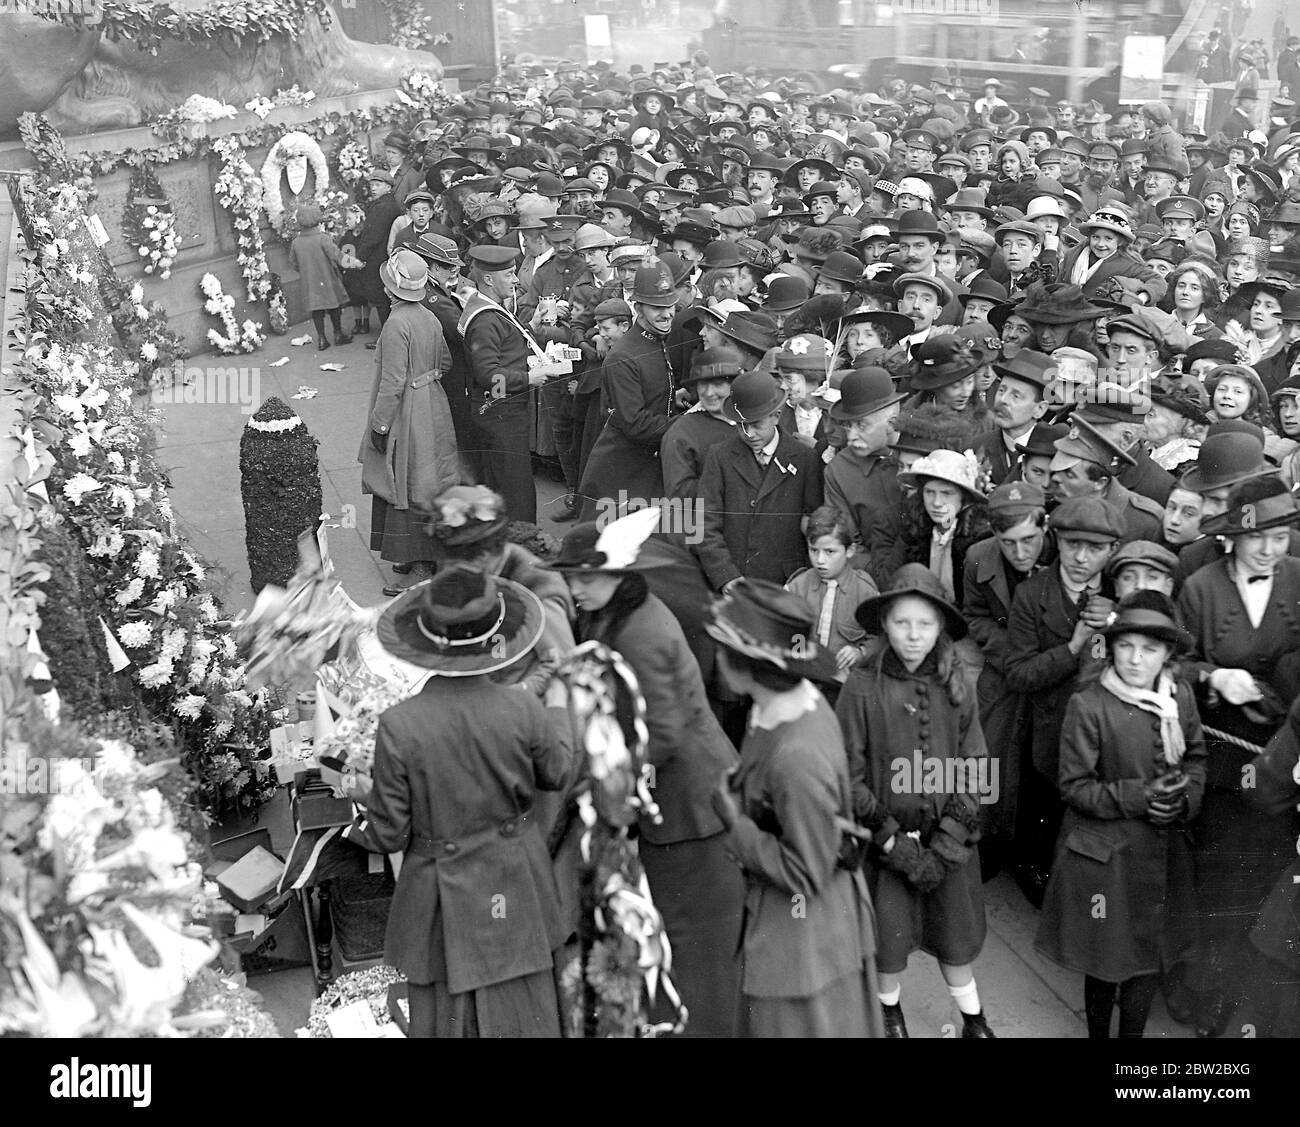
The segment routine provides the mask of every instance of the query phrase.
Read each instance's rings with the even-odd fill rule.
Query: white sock
[[[882,1005],[891,1006],[898,1005],[901,995],[901,985],[896,987],[891,991],[885,992],[881,992],[877,995]]]
[[[972,1016],[977,1015],[982,1011],[976,982],[973,978],[970,982],[961,986],[948,986],[949,991],[962,1014]]]

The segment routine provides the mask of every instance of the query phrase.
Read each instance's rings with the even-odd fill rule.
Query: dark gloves
[[[1154,780],[1146,787],[1147,809],[1148,818],[1157,826],[1166,826],[1181,818],[1185,814],[1187,807],[1186,787],[1188,782],[1187,775],[1179,773],[1164,775]]]
[[[919,892],[927,893],[935,890],[947,876],[947,870],[941,858],[932,850],[922,848],[915,839],[904,834],[895,835],[893,847],[888,854],[882,854],[883,865],[898,873]]]
[[[380,432],[372,430],[370,433],[370,441],[373,448],[380,453],[385,453],[389,435],[385,432]]]
[[[940,831],[933,835],[930,845],[930,852],[934,853],[943,864],[945,869],[945,873],[955,871],[964,865],[970,858],[973,850],[968,846],[960,843],[948,833]]]

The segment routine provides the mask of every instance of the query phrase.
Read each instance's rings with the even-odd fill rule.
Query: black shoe
[[[329,341],[323,336],[318,339],[318,350],[322,351],[327,350],[330,346]]]
[[[882,1003],[881,1007],[886,1038],[897,1039],[909,1039],[901,1004],[886,1005]]]
[[[353,337],[349,334],[345,333],[337,334],[336,341],[337,345],[346,345],[352,343]]]
[[[408,562],[409,563],[397,563],[392,565],[393,572],[397,574],[408,574],[412,571],[413,564]]]
[[[368,335],[370,331],[370,325],[368,319],[365,319],[358,322],[354,327],[354,335]]]
[[[579,516],[581,509],[574,496],[570,494],[563,499],[562,506],[551,518],[555,523],[567,523],[573,521]]]
[[[997,1039],[988,1024],[982,1012],[974,1015],[963,1014],[963,1030],[961,1035],[963,1039]]]
[[[375,341],[370,341],[366,342],[365,347],[368,350],[375,350],[377,347],[377,340]]]

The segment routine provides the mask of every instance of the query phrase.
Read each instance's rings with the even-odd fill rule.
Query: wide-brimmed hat
[[[1300,524],[1300,505],[1295,496],[1277,476],[1269,474],[1242,483],[1234,488],[1229,496],[1228,507],[1224,512],[1201,522],[1202,534],[1234,537],[1292,525]]]
[[[854,324],[870,324],[876,327],[877,331],[884,330],[890,334],[894,343],[916,331],[912,320],[904,314],[889,310],[856,310],[843,316],[840,321],[841,329],[845,329]]]
[[[1145,589],[1132,593],[1120,601],[1116,609],[1114,619],[1101,632],[1109,641],[1122,634],[1140,634],[1168,644],[1177,652],[1191,651],[1194,639],[1177,623],[1175,606],[1169,596],[1155,590]]]
[[[522,658],[535,646],[543,631],[545,617],[541,601],[523,585],[456,563],[397,598],[380,616],[377,626],[378,641],[394,657],[433,671],[434,675],[448,677],[476,676],[501,671]]]
[[[804,600],[774,583],[758,579],[740,578],[725,596],[713,603],[705,630],[714,639],[727,648],[746,657],[774,666],[794,676],[830,683],[838,679],[834,654],[817,645],[812,612]]]
[[[1202,493],[1237,485],[1245,481],[1265,475],[1271,472],[1265,460],[1263,441],[1251,434],[1239,432],[1222,432],[1207,435],[1202,442],[1197,455],[1197,465],[1185,473],[1178,483],[1180,487],[1193,492]]]
[[[767,314],[760,311],[744,311],[730,314],[718,328],[720,333],[746,348],[762,353],[776,345],[778,336],[776,322]]]
[[[755,370],[736,377],[732,382],[731,394],[723,406],[723,413],[734,422],[753,423],[771,414],[780,408],[785,400],[785,391],[773,376],[765,371]]]
[[[654,507],[635,510],[610,522],[594,521],[577,524],[564,536],[558,558],[543,566],[558,572],[620,574],[647,569],[658,565],[658,559],[641,559],[640,549],[659,525],[660,510]]]
[[[911,388],[916,391],[932,391],[958,382],[975,372],[987,362],[987,354],[969,340],[951,333],[928,338],[912,348]]]
[[[937,449],[916,461],[905,471],[900,471],[897,475],[898,482],[920,489],[925,480],[934,479],[949,483],[960,489],[968,503],[982,503],[985,498],[978,486],[980,467],[971,450],[961,453],[948,449]]]
[[[1128,216],[1112,207],[1102,205],[1086,222],[1079,224],[1080,231],[1085,235],[1094,230],[1107,230],[1115,233],[1128,242],[1132,242],[1136,235]]]
[[[1086,299],[1080,286],[1067,283],[1033,283],[1026,289],[1024,299],[1017,309],[1018,315],[1032,323],[1058,325],[1095,320],[1104,314],[1107,310],[1093,305]]]
[[[390,258],[380,266],[380,278],[392,294],[403,301],[418,302],[425,300],[428,277],[428,268],[423,258],[412,250],[401,248],[395,250]]]
[[[840,398],[829,409],[830,418],[837,422],[847,423],[874,413],[901,401],[906,396],[896,390],[889,372],[882,367],[869,366],[852,369],[844,374],[839,384]],[[832,373],[830,381],[834,382],[836,373]]]
[[[938,577],[925,566],[917,562],[901,566],[895,573],[884,592],[861,603],[855,614],[857,621],[868,634],[879,634],[883,632],[882,619],[889,605],[899,597],[916,596],[926,600],[940,610],[944,621],[944,628],[950,639],[957,642],[967,634],[967,623],[957,608],[949,601]]]
[[[772,357],[777,370],[810,373],[825,376],[834,356],[835,348],[831,341],[815,333],[800,333],[783,341]]]
[[[1166,408],[1199,425],[1205,425],[1210,421],[1207,414],[1208,402],[1205,389],[1199,380],[1191,376],[1179,378],[1164,376],[1153,379],[1150,391],[1151,402]]]

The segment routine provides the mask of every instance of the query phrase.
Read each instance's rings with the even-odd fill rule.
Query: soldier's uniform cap
[[[1059,534],[1066,534],[1071,538],[1103,543],[1122,540],[1126,532],[1125,520],[1120,509],[1099,497],[1080,497],[1066,499],[1055,509],[1050,518],[1050,527]]]
[[[1153,541],[1137,540],[1125,543],[1107,565],[1107,571],[1112,577],[1117,576],[1123,567],[1132,564],[1146,564],[1172,575],[1177,567],[1178,560],[1174,553]]]
[[[1025,514],[1046,507],[1046,494],[1040,485],[1024,481],[1007,481],[993,490],[986,501],[988,513]]]
[[[520,256],[520,252],[513,248],[487,244],[474,246],[468,250],[468,256],[479,269],[487,273],[502,271],[513,265]]]
[[[579,229],[589,221],[585,216],[574,214],[562,214],[551,215],[547,220],[546,236],[548,240],[559,241],[574,237]]]
[[[1065,470],[1085,461],[1091,462],[1115,474],[1122,465],[1136,465],[1136,460],[1085,420],[1079,419],[1076,412],[1070,419],[1067,434],[1055,442],[1056,453],[1051,462],[1050,471]]]

